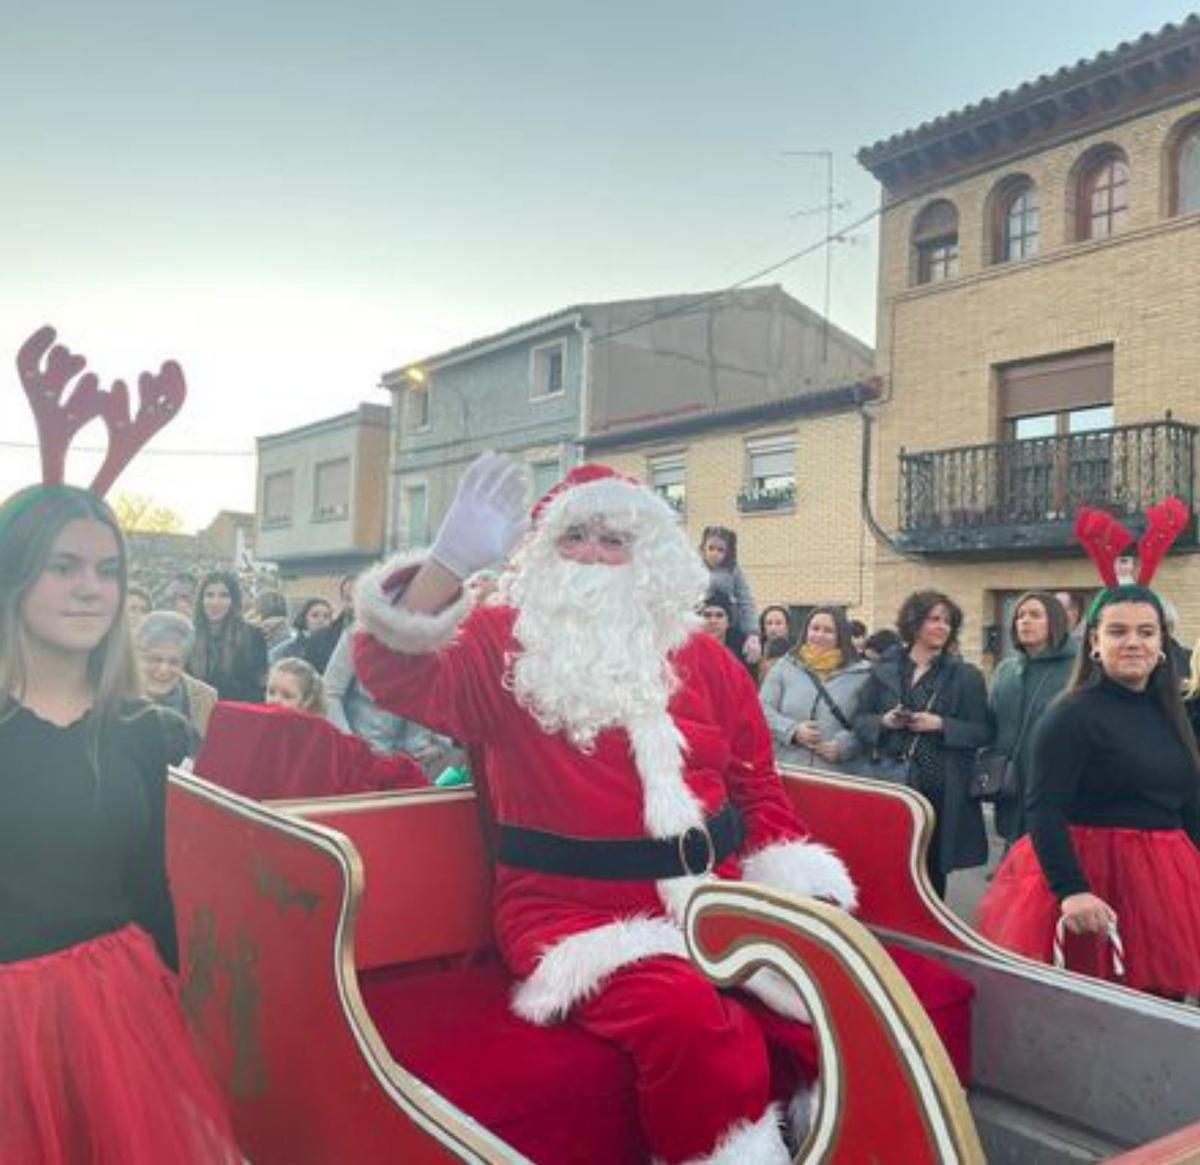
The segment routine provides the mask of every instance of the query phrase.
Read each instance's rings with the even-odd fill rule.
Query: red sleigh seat
[[[513,981],[495,959],[458,969],[394,966],[368,971],[359,976],[364,1002],[386,1046],[396,1060],[533,1161],[549,1165],[566,1162],[640,1165],[650,1157],[640,1136],[632,1064],[614,1046],[568,1024],[537,1028],[515,1016],[508,1005]],[[926,1008],[965,1086],[969,1074],[971,984],[931,959],[894,947],[887,949]],[[812,1076],[816,1072],[817,1050],[812,1028],[783,1021],[753,1000],[747,1001],[764,1020],[773,1042],[786,1045]]]

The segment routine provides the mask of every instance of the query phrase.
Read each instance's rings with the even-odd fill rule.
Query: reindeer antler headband
[[[1089,612],[1089,623],[1107,602],[1110,592],[1116,592],[1121,586],[1116,573],[1116,562],[1134,542],[1134,535],[1120,522],[1106,511],[1084,506],[1077,514],[1075,533],[1096,566],[1106,589],[1097,598]],[[1178,498],[1169,497],[1147,509],[1147,528],[1137,546],[1138,568],[1136,587],[1147,589],[1168,550],[1187,526],[1190,519],[1189,509]]]
[[[95,373],[83,371],[87,360],[54,343],[56,331],[48,325],[31,334],[17,354],[18,372],[37,424],[44,486],[64,484],[66,456],[71,441],[81,428],[94,419],[103,419],[109,436],[106,456],[89,490],[102,497],[138,452],[161,429],[177,415],[186,397],[186,384],[180,365],[170,360],[163,363],[157,376],[145,371],[138,378],[139,403],[136,415],[130,417],[129,390],[124,380],[114,380],[110,390],[101,390]],[[77,377],[69,395],[64,398],[69,381]]]

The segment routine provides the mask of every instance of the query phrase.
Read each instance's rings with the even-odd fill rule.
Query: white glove
[[[469,466],[461,478],[455,498],[443,519],[431,550],[431,557],[462,580],[479,570],[507,557],[520,538],[525,528],[525,482],[522,468],[506,456],[490,451],[484,453]]]

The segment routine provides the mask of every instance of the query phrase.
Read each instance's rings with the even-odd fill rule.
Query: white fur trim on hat
[[[857,904],[857,889],[844,863],[831,849],[812,841],[791,841],[772,844],[742,860],[744,880],[759,882],[776,889],[805,896],[829,899],[845,910],[853,911]]]
[[[686,947],[681,929],[667,919],[637,915],[565,937],[549,948],[541,957],[531,975],[517,986],[512,999],[513,1012],[532,1023],[544,1025],[563,1020],[574,1006],[595,994],[612,974],[624,966],[656,955],[671,955],[687,959]]]
[[[781,1136],[779,1113],[774,1105],[770,1105],[757,1121],[739,1121],[722,1136],[711,1153],[699,1158],[692,1158],[683,1165],[791,1165],[792,1159]]]
[[[550,536],[558,536],[570,526],[602,515],[617,525],[628,523],[638,525],[647,521],[675,526],[680,524],[680,516],[664,499],[644,485],[617,477],[606,477],[578,484],[562,491],[546,508],[537,520],[537,528],[546,530]]]
[[[453,639],[459,625],[470,609],[470,598],[465,592],[454,602],[433,615],[410,611],[394,602],[399,592],[385,593],[382,583],[395,574],[411,568],[414,572],[429,558],[426,550],[395,556],[386,562],[370,569],[359,578],[355,588],[355,625],[392,650],[409,655],[431,654]]]

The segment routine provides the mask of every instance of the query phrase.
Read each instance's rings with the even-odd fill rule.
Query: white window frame
[[[353,471],[352,460],[348,454],[338,457],[328,458],[315,463],[313,473],[313,519],[317,521],[326,521],[343,520],[349,516],[353,481]],[[339,506],[320,507],[319,487],[322,469],[345,463],[346,469],[346,501]]]
[[[293,468],[265,472],[263,476],[263,486],[262,503],[263,507],[262,524],[263,529],[274,529],[289,526],[293,523],[295,512],[295,472]],[[268,488],[270,480],[287,478],[289,485],[289,501],[287,513],[283,515],[272,516],[268,510]]]
[[[429,545],[432,540],[430,513],[429,484],[428,479],[406,479],[401,486],[401,512],[403,537],[402,544],[406,549],[418,549]],[[418,490],[424,494],[425,520],[425,528],[423,534],[423,541],[413,541],[412,536],[412,523],[411,494]]]
[[[427,432],[432,426],[431,384],[427,381],[419,385],[410,384],[403,390],[404,402],[404,427],[406,432],[412,434]],[[413,423],[415,408],[413,398],[420,394],[424,400],[424,422],[418,425]]]
[[[786,433],[748,439],[746,443],[746,471],[745,480],[747,489],[752,490],[757,488],[754,470],[754,460],[756,456],[769,456],[786,452],[791,454],[791,484],[794,491],[798,485],[796,465],[797,438],[795,433]],[[772,474],[767,476],[784,476]]]
[[[567,368],[567,346],[565,338],[532,347],[530,351],[530,401],[537,402],[560,399],[565,395]],[[550,351],[558,351],[561,363],[560,386],[557,391],[539,391],[540,363]]]
[[[672,451],[646,455],[646,478],[651,489],[675,508],[682,512],[686,510],[687,500],[687,478],[686,451]],[[678,482],[669,481],[665,483],[668,490],[671,485],[679,485],[682,489],[677,499],[660,486],[659,474],[678,474]]]

